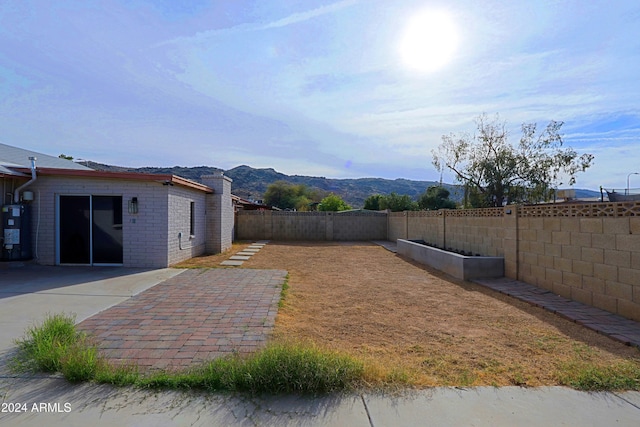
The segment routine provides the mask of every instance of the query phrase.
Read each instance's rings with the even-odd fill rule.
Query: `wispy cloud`
[[[210,39],[225,35],[229,35],[247,32],[253,32],[284,27],[300,23],[325,15],[337,12],[348,7],[355,5],[360,0],[343,0],[338,2],[318,7],[307,11],[294,13],[280,19],[265,23],[246,23],[227,28],[202,31],[190,36],[179,37],[159,43],[155,46],[161,46],[179,43],[203,43]]]

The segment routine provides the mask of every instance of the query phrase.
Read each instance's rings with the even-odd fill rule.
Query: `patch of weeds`
[[[138,370],[137,366],[133,365],[114,366],[105,363],[96,371],[93,380],[99,383],[110,384],[116,386],[125,386],[135,384],[137,383],[141,376],[140,372]]]
[[[640,390],[640,362],[625,361],[605,366],[597,366],[593,364],[584,362],[568,362],[560,365],[557,376],[559,382],[563,385],[569,386],[579,390],[592,391],[619,390]]]
[[[240,390],[245,390],[253,392],[329,392],[353,388],[361,377],[364,371],[363,364],[351,357],[320,349],[312,345],[280,344],[273,344],[242,362],[245,362],[231,372],[236,372],[235,386]]]
[[[18,347],[18,352],[12,363],[12,369],[20,371],[38,371],[50,373],[62,371],[63,362],[68,359],[76,359],[83,356],[73,353],[82,352],[77,343],[85,340],[85,335],[77,331],[75,327],[75,315],[62,314],[48,315],[41,324],[37,324],[28,328],[23,338],[15,341]]]
[[[564,339],[558,336],[552,335],[547,335],[536,338],[534,341],[535,346],[539,349],[546,352],[550,352],[555,350],[559,345],[565,341]]]
[[[78,340],[70,345],[60,361],[60,371],[67,380],[71,382],[76,382],[92,380],[104,362],[99,356],[97,347],[88,340],[87,336],[81,336]]]
[[[477,375],[472,371],[468,369],[464,369],[459,373],[458,378],[458,384],[461,386],[465,387],[473,385],[477,378]]]
[[[514,385],[523,387],[527,385],[527,379],[523,373],[518,370],[516,370],[509,375],[509,381]]]
[[[48,316],[43,323],[28,330],[24,339],[17,342],[19,350],[15,366],[41,372],[61,372],[67,380],[74,382],[81,381],[93,381],[120,386],[130,385],[147,388],[186,389],[201,389],[213,391],[234,391],[280,393],[292,392],[321,393],[352,389],[361,383],[364,375],[364,364],[355,358],[335,352],[323,350],[311,344],[271,344],[262,350],[246,357],[236,354],[211,361],[197,368],[181,371],[157,371],[143,376],[135,366],[114,367],[99,357],[97,347],[86,334],[76,331],[74,317],[63,315]]]
[[[285,280],[282,285],[282,288],[280,294],[280,299],[278,303],[278,307],[281,308],[284,306],[286,297],[289,289],[289,274],[287,274],[285,278]]]
[[[574,342],[573,347],[574,352],[577,357],[582,359],[587,360],[596,355],[597,353],[593,348],[583,343],[575,343]]]

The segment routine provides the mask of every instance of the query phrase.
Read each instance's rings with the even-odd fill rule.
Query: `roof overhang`
[[[0,165],[0,176],[10,176],[25,177],[29,177],[29,175],[10,169],[2,165]]]
[[[137,181],[149,181],[161,183],[167,185],[178,185],[194,189],[208,193],[213,193],[213,189],[203,184],[171,174],[157,174],[130,172],[114,172],[90,170],[58,169],[48,168],[37,168],[36,171],[39,176],[53,176],[85,178],[111,179]],[[21,168],[16,168],[18,172],[24,172],[29,173],[31,169]],[[27,174],[22,176],[28,177]]]

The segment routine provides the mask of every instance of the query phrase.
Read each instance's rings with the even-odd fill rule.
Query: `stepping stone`
[[[246,252],[251,252],[256,253],[260,251],[260,249],[252,248],[248,248],[243,250]]]
[[[220,265],[227,266],[240,266],[242,265],[244,261],[228,260],[220,263]]]
[[[250,252],[242,251],[235,254],[238,256],[252,256],[257,252]]]
[[[270,242],[268,241],[270,240],[260,240],[262,241],[258,241],[253,244],[260,244],[265,245]]]
[[[246,249],[258,249],[258,250],[263,248],[263,246],[259,245],[251,245]]]
[[[234,255],[229,258],[229,260],[244,261],[249,260],[250,258],[250,256],[244,256]]]

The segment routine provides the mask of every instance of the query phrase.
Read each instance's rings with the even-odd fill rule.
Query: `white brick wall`
[[[123,265],[129,267],[138,267],[151,268],[164,267],[205,252],[206,231],[205,214],[205,192],[180,186],[165,186],[158,182],[117,179],[95,179],[84,177],[62,177],[40,176],[27,190],[34,192],[34,200],[32,204],[32,231],[33,253],[39,264],[54,265],[56,262],[56,236],[57,232],[56,213],[57,195],[86,195],[123,196]],[[190,239],[190,205],[191,201],[195,202],[196,215],[195,238]],[[134,197],[138,198],[139,212],[135,214],[128,213],[128,201]],[[178,232],[183,232],[182,246],[178,241]]]
[[[174,186],[170,188],[168,196],[168,263],[171,265],[184,260],[204,253],[206,248],[206,224],[205,220],[206,196],[203,192],[183,187]],[[194,203],[195,220],[194,235],[190,236],[191,216],[191,202]],[[181,232],[182,237],[179,236]]]
[[[213,195],[208,195],[207,204],[207,246],[206,250],[210,253],[219,253],[231,248],[234,234],[234,210],[231,195],[231,179],[221,174],[209,175],[201,177],[203,183],[214,190]]]

